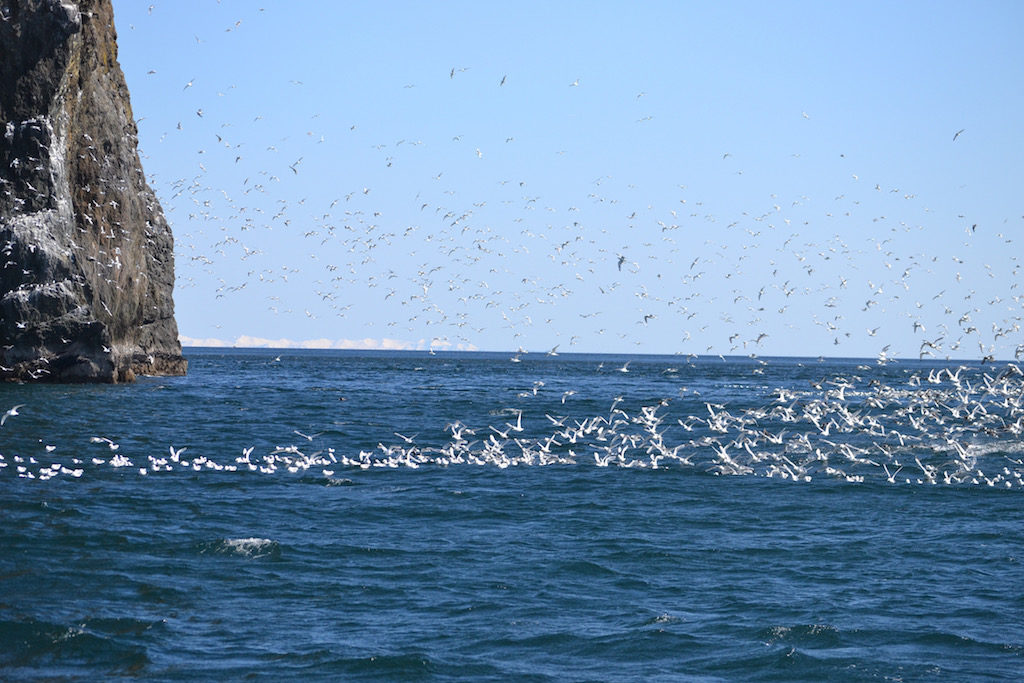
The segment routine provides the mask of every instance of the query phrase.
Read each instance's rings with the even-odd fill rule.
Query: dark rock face
[[[111,0],[0,0],[0,380],[124,382],[140,374],[182,375],[186,370],[173,313],[173,237],[156,197],[145,180],[137,150],[137,131],[118,58]]]

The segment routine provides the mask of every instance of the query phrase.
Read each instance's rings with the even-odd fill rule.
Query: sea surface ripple
[[[289,352],[191,349],[188,378],[145,378],[131,386],[0,385],[0,410],[23,406],[0,427],[0,678],[7,680],[133,679],[472,680],[1020,680],[1024,675],[1024,506],[1019,483],[1022,437],[1013,431],[1023,386],[1012,364],[867,363],[855,360],[562,356],[451,353]]]

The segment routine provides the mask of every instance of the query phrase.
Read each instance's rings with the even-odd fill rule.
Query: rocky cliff
[[[137,150],[137,131],[119,61],[111,0],[0,0],[0,346],[0,380],[124,382],[140,374],[184,375],[187,363],[181,354],[173,308],[173,238],[158,201],[145,180]]]

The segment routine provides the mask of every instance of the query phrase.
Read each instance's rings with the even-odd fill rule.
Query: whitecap
[[[234,555],[248,558],[273,557],[279,556],[280,552],[279,544],[272,539],[253,537],[246,538],[232,538],[222,539],[206,545],[202,551],[218,554]]]

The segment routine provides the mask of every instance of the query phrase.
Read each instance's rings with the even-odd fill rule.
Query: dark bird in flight
[[[960,129],[955,133],[953,137],[953,141],[955,141],[960,135],[962,133],[966,130],[964,129]]]

